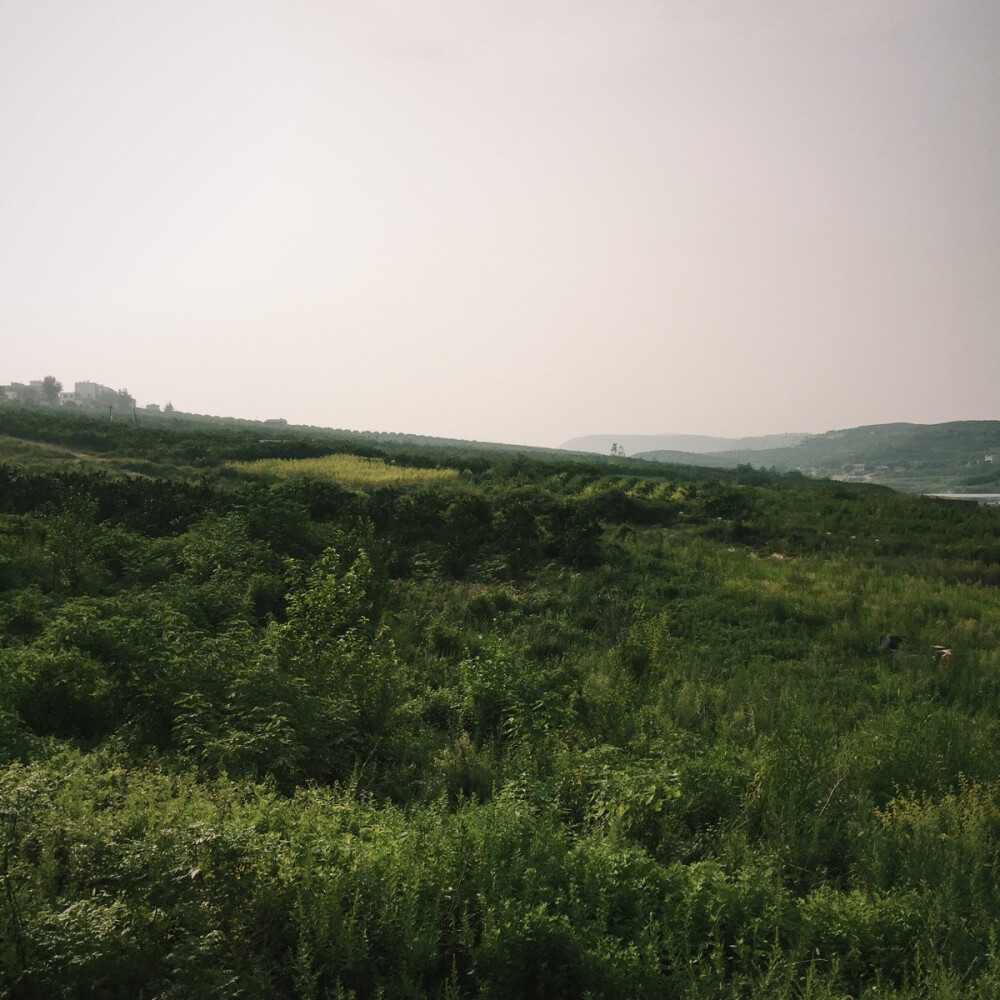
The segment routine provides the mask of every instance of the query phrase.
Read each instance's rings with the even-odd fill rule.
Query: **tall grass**
[[[380,459],[344,454],[335,454],[318,458],[296,459],[262,459],[251,461],[225,463],[227,468],[270,479],[285,480],[314,480],[331,481],[350,488],[389,486],[431,485],[457,481],[459,474],[455,469],[426,469],[387,463]]]

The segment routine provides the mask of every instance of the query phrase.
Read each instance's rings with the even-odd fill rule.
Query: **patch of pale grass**
[[[55,469],[62,471],[69,469],[76,471],[90,471],[109,468],[108,460],[102,456],[74,451],[66,447],[23,439],[0,434],[0,463],[20,467],[30,472],[40,472]]]
[[[307,479],[331,481],[348,488],[436,484],[458,480],[459,473],[453,469],[425,469],[387,463],[380,459],[344,454],[336,454],[317,458],[299,459],[263,459],[252,461],[226,463],[227,467],[253,475],[271,479],[302,480]]]

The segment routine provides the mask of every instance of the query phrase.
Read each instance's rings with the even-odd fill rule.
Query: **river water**
[[[937,493],[929,495],[934,497],[944,499],[967,500],[974,501],[984,505],[1000,506],[1000,494],[994,493]]]

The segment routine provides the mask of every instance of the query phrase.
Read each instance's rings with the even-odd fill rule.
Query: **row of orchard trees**
[[[319,483],[274,486],[0,472],[0,991],[9,996],[735,996],[993,996],[997,989],[1000,692],[995,589],[1000,580],[997,512],[835,487],[672,482],[521,462],[485,465],[448,486],[351,492]],[[907,636],[894,658],[878,653],[878,634],[890,630]],[[947,673],[925,651],[939,640],[955,650]]]

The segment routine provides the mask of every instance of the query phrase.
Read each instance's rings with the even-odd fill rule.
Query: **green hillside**
[[[887,489],[751,468],[716,470],[599,456],[573,456],[302,429],[162,421],[129,426],[0,406],[0,995],[8,998],[745,997],[995,997],[1000,991],[1000,508],[944,504]]]
[[[564,450],[609,454],[613,445],[617,445],[629,455],[658,451],[669,451],[703,455],[719,452],[740,451],[754,451],[787,447],[798,443],[807,435],[791,433],[755,437],[722,438],[699,435],[662,434],[656,435],[617,434],[592,435],[574,438],[561,445]]]
[[[900,424],[875,425],[834,431],[808,437],[799,444],[780,448],[715,452],[701,455],[659,451],[641,452],[637,457],[653,461],[686,461],[709,467],[732,468],[742,464],[785,471],[797,470],[812,476],[880,483],[904,490],[923,492],[1000,492],[1000,421],[965,421],[932,425]]]

